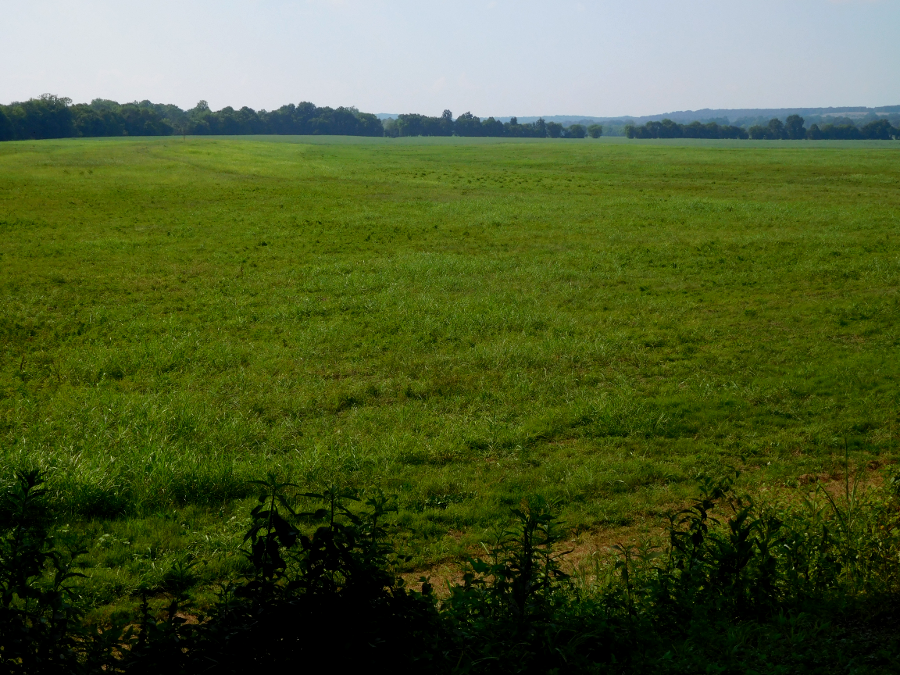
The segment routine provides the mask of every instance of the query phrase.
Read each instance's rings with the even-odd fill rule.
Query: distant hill
[[[900,105],[870,108],[862,106],[816,108],[744,109],[706,109],[670,112],[645,116],[632,116],[628,115],[603,117],[582,115],[546,115],[542,118],[548,122],[556,122],[566,126],[573,124],[588,124],[611,122],[642,124],[647,122],[668,119],[681,123],[689,123],[695,121],[705,122],[714,120],[728,124],[734,124],[746,120],[782,118],[795,114],[807,117],[836,117],[858,119],[871,115],[882,117],[900,113]],[[518,121],[523,124],[535,122],[539,116],[519,116]],[[397,114],[380,113],[375,115],[380,119],[398,118]],[[511,116],[501,116],[495,118],[502,122],[509,122]]]
[[[668,119],[681,123],[716,120],[723,121],[732,124],[744,119],[771,118],[783,119],[794,114],[811,117],[830,117],[863,118],[869,115],[886,116],[900,113],[900,105],[871,108],[861,106],[849,107],[760,109],[706,109],[670,112],[645,116],[628,116],[605,117],[570,115],[544,116],[545,121],[553,121],[566,125],[578,123],[585,124],[619,121],[643,124],[647,122]],[[539,117],[518,117],[520,123],[534,122]],[[502,121],[508,121],[511,117],[498,117]]]

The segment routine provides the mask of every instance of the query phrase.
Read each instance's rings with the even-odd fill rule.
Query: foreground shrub
[[[86,631],[81,626],[82,613],[73,602],[70,580],[80,575],[74,570],[73,560],[83,551],[60,549],[50,533],[52,519],[42,479],[36,470],[18,473],[13,483],[0,496],[0,672],[26,674],[77,671],[80,667],[80,651]]]
[[[433,638],[439,631],[437,610],[426,585],[424,594],[408,591],[388,569],[388,557],[393,551],[386,541],[381,522],[390,509],[384,497],[369,498],[361,515],[348,508],[346,503],[359,501],[354,493],[332,488],[320,494],[307,493],[301,496],[319,501],[323,508],[299,514],[293,510],[284,490],[295,487],[272,480],[265,482],[245,540],[253,574],[244,581],[225,589],[211,616],[199,626],[187,626],[177,617],[174,603],[165,622],[147,622],[152,628],[127,656],[125,670],[130,673],[157,673],[172,669],[213,673],[247,673],[259,668],[291,669],[300,664],[326,663],[338,673],[377,669],[386,672],[424,672],[435,666],[440,656],[434,652]],[[294,524],[298,521],[322,522],[309,537],[301,534]]]
[[[663,548],[615,546],[614,554],[570,576],[563,571],[558,526],[547,504],[532,499],[513,511],[517,526],[500,533],[481,557],[467,560],[461,583],[450,587],[448,598],[438,602],[426,580],[420,592],[410,591],[392,571],[394,553],[383,524],[392,507],[381,494],[362,502],[358,494],[333,488],[317,493],[299,493],[296,486],[271,479],[256,485],[262,491],[244,541],[249,575],[223,589],[220,600],[199,624],[188,625],[179,612],[186,586],[172,583],[173,599],[164,617],[154,617],[145,596],[141,615],[131,629],[85,630],[71,596],[76,552],[61,553],[50,535],[50,513],[38,474],[21,474],[2,499],[0,655],[5,673],[244,673],[270,669],[327,668],[333,672],[526,673],[839,673],[900,673],[900,478],[889,476],[881,487],[864,489],[847,472],[840,490],[822,488],[784,505],[762,504],[735,490],[733,477],[701,479],[699,497],[685,509],[672,515]],[[317,505],[312,511],[294,510],[300,499]]]

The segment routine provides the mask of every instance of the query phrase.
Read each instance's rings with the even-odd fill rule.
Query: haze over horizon
[[[440,114],[444,108],[483,116],[530,115],[638,116],[697,109],[879,106],[900,104],[900,39],[900,0],[764,0],[751,6],[696,0],[678,5],[657,0],[638,0],[630,3],[561,1],[552,5],[508,0],[417,2],[410,0],[199,0],[187,1],[35,0],[5,7],[0,36],[0,104],[51,93],[85,102],[98,97],[124,101],[148,99],[189,108],[205,98],[213,109],[245,106],[270,109],[304,100],[333,107],[354,105],[367,112]]]

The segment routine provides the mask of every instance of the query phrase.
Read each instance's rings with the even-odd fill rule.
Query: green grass
[[[698,473],[739,465],[751,486],[786,484],[805,473],[828,471],[847,441],[857,460],[897,457],[900,327],[900,144],[857,143],[633,142],[296,138],[71,140],[0,144],[0,472],[36,465],[46,470],[74,530],[91,535],[94,598],[104,603],[143,584],[159,585],[171,563],[190,552],[209,582],[228,572],[220,554],[239,543],[248,481],[274,471],[307,486],[338,483],[397,494],[400,531],[421,565],[452,555],[473,543],[527,493],[553,500],[573,530],[634,523],[685,499]]]

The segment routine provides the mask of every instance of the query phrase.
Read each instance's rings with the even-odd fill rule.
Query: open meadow
[[[244,564],[232,554],[242,540],[253,481],[273,472],[310,490],[333,484],[394,495],[398,509],[392,525],[412,568],[436,564],[473,547],[528,494],[550,500],[573,533],[618,526],[649,527],[693,492],[696,476],[740,468],[742,485],[760,491],[837,470],[848,447],[853,463],[883,463],[897,458],[900,409],[900,143],[516,141],[492,139],[170,138],[0,143],[0,481],[11,481],[15,468],[42,467],[72,533],[87,537],[89,567],[82,594],[94,605],[105,605],[140,588],[159,589],[188,566],[202,589]]]

